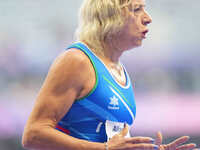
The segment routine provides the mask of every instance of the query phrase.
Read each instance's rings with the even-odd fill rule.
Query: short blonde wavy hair
[[[109,43],[109,39],[110,39],[118,33],[125,23],[126,16],[123,10],[128,10],[132,5],[132,0],[84,0],[79,12],[79,24],[75,34],[76,39],[79,41],[83,41],[87,43],[90,47],[98,53],[102,53],[101,52],[103,48],[103,44]]]

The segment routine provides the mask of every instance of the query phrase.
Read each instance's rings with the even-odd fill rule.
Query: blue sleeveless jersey
[[[82,51],[87,55],[91,62],[94,68],[96,75],[96,83],[94,87],[90,93],[85,97],[74,102],[70,109],[64,117],[58,122],[57,129],[72,136],[76,138],[82,139],[95,142],[103,142],[107,141],[107,137],[105,129],[105,124],[106,120],[117,122],[127,123],[132,126],[136,113],[136,108],[133,90],[131,82],[129,77],[125,69],[124,70],[126,77],[126,86],[123,86],[116,82],[116,81],[104,64],[85,44],[79,42],[72,45],[67,49],[74,48],[78,49]]]

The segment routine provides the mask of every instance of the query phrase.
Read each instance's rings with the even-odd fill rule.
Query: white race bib
[[[120,133],[120,132],[124,127],[125,123],[119,122],[115,122],[107,120],[106,121],[105,126],[107,137],[107,141],[109,141],[109,139],[110,139],[115,135],[119,133]],[[129,131],[125,137],[127,137],[125,138],[130,137],[130,133]],[[129,125],[128,128],[130,129]]]

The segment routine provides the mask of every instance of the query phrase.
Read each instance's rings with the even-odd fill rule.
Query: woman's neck
[[[121,49],[117,47],[116,44],[110,44],[112,43],[111,41],[109,45],[107,44],[102,44],[102,48],[97,50],[96,48],[89,43],[85,41],[82,42],[84,43],[99,57],[104,61],[107,63],[118,64],[119,64],[119,59],[123,52],[123,50],[119,50]]]

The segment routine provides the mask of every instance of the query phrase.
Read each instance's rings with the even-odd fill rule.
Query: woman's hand
[[[152,138],[146,137],[135,137],[125,138],[126,134],[127,136],[128,130],[129,130],[127,124],[122,131],[114,136],[107,142],[108,146],[108,150],[157,150],[160,148],[156,145],[154,143],[153,145],[154,141]]]
[[[192,143],[187,144],[183,144],[185,143],[189,140],[189,136],[183,136],[166,145],[162,144],[163,138],[161,132],[158,132],[157,135],[155,144],[158,145],[160,150],[191,150],[195,148],[196,146],[196,144]]]

